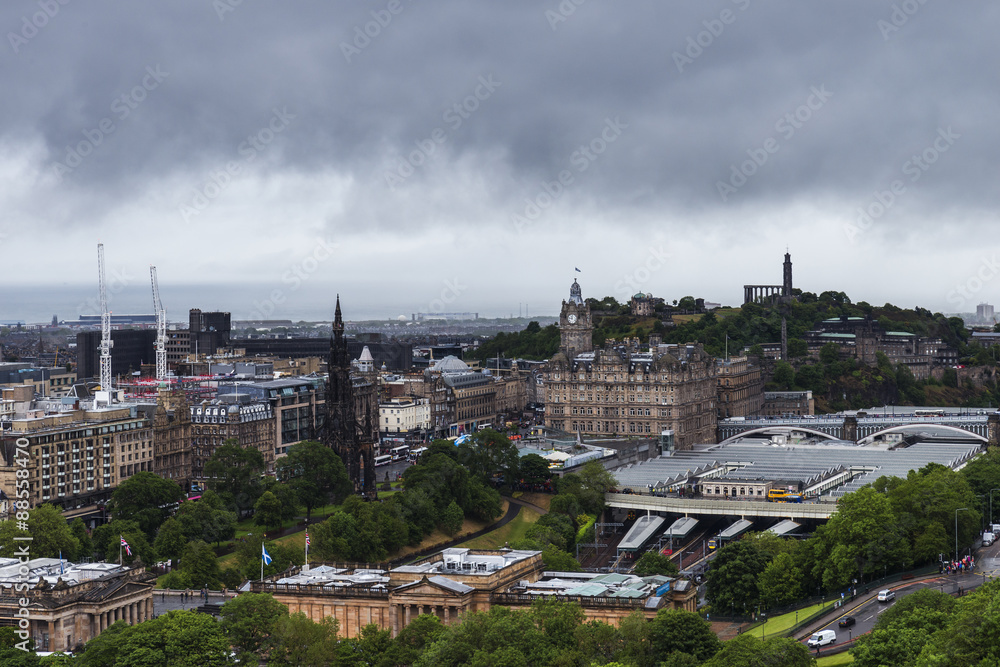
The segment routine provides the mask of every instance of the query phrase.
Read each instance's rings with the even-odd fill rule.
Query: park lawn
[[[547,511],[549,510],[552,497],[553,494],[533,492],[525,492],[516,497],[522,501],[527,502],[542,508]]]
[[[824,607],[832,607],[833,602],[820,603],[768,619],[765,623],[757,625],[747,630],[746,632],[756,637],[761,638],[768,636],[777,636],[787,631],[796,625],[799,620],[804,620]]]
[[[463,547],[477,549],[498,549],[508,544],[524,538],[526,532],[531,525],[536,522],[541,515],[535,511],[522,507],[516,517],[508,524],[486,534],[459,545]]]
[[[821,657],[816,662],[817,667],[832,667],[846,665],[853,663],[853,656],[847,651],[833,655]]]

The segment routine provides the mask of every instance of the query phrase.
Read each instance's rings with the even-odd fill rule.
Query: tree
[[[160,525],[167,519],[183,496],[182,488],[176,483],[149,472],[142,471],[133,475],[119,485],[112,494],[108,507],[113,520],[131,520],[136,522],[147,537],[148,541],[152,542]]]
[[[664,555],[655,550],[644,552],[644,554],[636,561],[633,571],[637,576],[643,577],[656,575],[667,576],[677,576],[679,573],[679,569],[669,556]]]
[[[514,611],[506,607],[495,606],[486,611],[473,612],[465,615],[462,623],[447,627],[442,637],[429,646],[415,663],[415,667],[456,667],[460,665],[547,665],[552,663],[555,652],[554,644],[536,624],[534,616],[530,612]]]
[[[695,656],[700,661],[705,661],[717,653],[720,647],[720,643],[709,623],[693,612],[670,609],[661,609],[650,623],[649,636],[653,657],[659,660],[665,660],[671,653],[680,652]]]
[[[281,503],[275,495],[269,491],[265,491],[259,498],[254,506],[254,524],[266,528],[280,527],[282,523],[282,510]]]
[[[542,549],[542,559],[546,569],[551,571],[570,572],[582,571],[582,567],[578,561],[569,553],[552,544],[547,544]]]
[[[214,588],[218,586],[220,572],[216,556],[210,545],[203,541],[199,540],[188,544],[182,552],[180,563],[180,571],[187,576],[192,586],[200,588],[205,587]]]
[[[800,358],[808,355],[808,347],[805,341],[799,338],[790,338],[788,341],[788,356],[794,358]]]
[[[189,500],[182,503],[177,513],[177,517],[185,534],[190,541],[200,539],[210,543],[219,543],[234,538],[237,518],[235,513],[226,509],[222,500],[214,491],[206,491],[199,500]]]
[[[822,580],[827,588],[842,586],[856,576],[859,580],[884,565],[899,569],[909,563],[910,556],[907,547],[907,543],[897,523],[897,518],[887,497],[870,487],[863,487],[857,491],[847,494],[840,499],[837,511],[831,518],[822,534],[829,542],[830,550]]]
[[[311,516],[311,510],[330,502],[339,503],[351,493],[352,486],[343,462],[335,452],[316,441],[303,441],[291,447],[286,457],[280,460],[277,466],[277,476],[279,480],[293,488],[299,501],[306,509],[307,521]]]
[[[416,662],[425,649],[444,635],[446,630],[439,617],[435,615],[421,614],[414,619],[400,631],[384,655],[382,665],[410,665]]]
[[[89,559],[93,558],[93,544],[89,533],[84,522],[81,518],[76,518],[69,526],[71,534],[77,541],[78,546],[73,558],[77,560]]]
[[[28,530],[33,539],[31,543],[31,555],[35,558],[59,558],[61,553],[63,558],[69,559],[75,556],[79,550],[80,544],[78,539],[74,536],[61,512],[52,505],[47,503],[30,510],[28,520]],[[6,553],[14,553],[13,548]]]
[[[331,665],[337,655],[338,646],[337,642],[338,622],[333,617],[326,617],[318,624],[302,613],[298,612],[281,618],[276,627],[276,640],[270,654],[268,665],[280,667],[294,667],[310,665]]]
[[[730,614],[743,615],[756,608],[759,597],[757,579],[767,566],[767,559],[757,546],[747,540],[741,540],[723,547],[718,553],[712,563],[708,572],[707,595],[711,601],[714,613],[720,615]]]
[[[548,461],[538,454],[531,453],[520,458],[520,473],[523,483],[530,485],[537,485],[544,484],[547,480],[551,479],[552,474],[550,470]]]
[[[157,534],[154,544],[154,548],[159,558],[175,560],[179,558],[188,542],[188,538],[184,533],[181,523],[175,518],[171,516],[160,528]]]
[[[784,361],[778,361],[775,367],[774,373],[772,377],[772,382],[783,390],[790,390],[794,382],[795,376],[795,372],[792,366],[788,363]]]
[[[246,515],[254,506],[261,493],[260,475],[264,468],[264,458],[257,448],[242,448],[236,439],[228,439],[213,452],[211,457],[204,467],[204,475],[210,478],[207,485],[219,494],[230,508],[241,516]]]
[[[520,459],[517,446],[504,435],[492,429],[485,429],[474,434],[473,438],[459,447],[459,457],[474,475],[478,475],[482,481],[491,481],[496,474],[502,475],[505,485],[510,486],[515,483],[520,477],[519,471]]]
[[[464,514],[460,506],[453,500],[445,509],[441,518],[441,525],[444,532],[450,536],[455,535],[462,527],[464,520]]]
[[[128,520],[114,520],[109,523],[95,528],[92,535],[95,552],[102,555],[106,562],[118,562],[120,554],[123,564],[132,564],[138,559],[147,564],[156,562],[155,551],[150,544],[144,532],[136,521]],[[132,553],[130,556],[120,543],[121,537],[125,539]]]
[[[763,641],[748,633],[725,642],[721,645],[721,649],[714,657],[703,663],[702,667],[733,667],[765,665],[779,667],[810,667],[816,663],[806,646],[792,638],[773,637]]]
[[[766,608],[770,608],[792,603],[802,596],[803,573],[796,565],[793,556],[788,553],[782,553],[777,556],[768,564],[760,575],[757,582],[761,600]]]
[[[277,633],[279,625],[288,615],[288,608],[267,594],[244,593],[226,602],[220,610],[221,621],[220,626],[236,652],[238,664],[257,665],[261,661],[267,659],[269,653],[278,641]]]
[[[819,356],[822,363],[828,365],[838,362],[840,358],[840,346],[836,343],[827,343],[820,348]]]
[[[170,611],[165,614],[140,624],[129,626],[123,622],[116,623],[87,644],[80,663],[84,667],[162,667],[166,665],[173,667],[222,667],[229,664],[230,645],[218,622],[209,615],[188,611]]]

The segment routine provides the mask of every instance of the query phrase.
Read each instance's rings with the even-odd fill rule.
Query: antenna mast
[[[100,344],[100,379],[101,391],[98,395],[98,401],[110,405],[113,401],[113,396],[111,362],[111,349],[113,345],[111,338],[111,314],[108,309],[106,290],[104,248],[102,243],[98,243],[99,285],[101,312],[102,338]]]
[[[162,305],[159,294],[156,270],[155,266],[151,265],[150,270],[153,298],[154,312],[156,317],[157,333],[155,344],[156,379],[160,381],[165,381],[167,375],[166,346],[166,321],[165,310]]]

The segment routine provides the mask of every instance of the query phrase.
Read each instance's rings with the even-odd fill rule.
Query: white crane
[[[156,379],[160,381],[165,381],[167,376],[166,343],[166,321],[165,310],[162,305],[159,294],[156,270],[155,266],[151,265],[150,270],[153,298],[154,311],[156,319],[157,331],[157,335],[155,345]]]
[[[97,396],[97,401],[109,406],[113,401],[112,375],[111,364],[111,349],[113,345],[111,338],[111,314],[108,309],[106,289],[104,251],[103,244],[99,242],[98,247],[99,273],[99,283],[101,314],[102,336],[100,344],[100,382],[101,390]]]

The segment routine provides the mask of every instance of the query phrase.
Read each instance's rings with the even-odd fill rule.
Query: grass
[[[843,652],[834,655],[821,657],[816,662],[817,667],[832,667],[846,665],[853,663],[853,656],[847,652]]]
[[[548,511],[550,507],[551,500],[553,496],[547,493],[529,492],[519,492],[514,497],[542,508]]]
[[[761,638],[765,636],[777,636],[787,631],[796,625],[800,620],[804,620],[821,609],[827,607],[832,607],[833,602],[817,603],[817,604],[768,619],[765,623],[750,628],[746,632],[756,637]]]
[[[524,538],[526,531],[541,515],[530,509],[522,507],[516,517],[509,523],[491,532],[461,544],[462,547],[477,549],[497,549]]]

